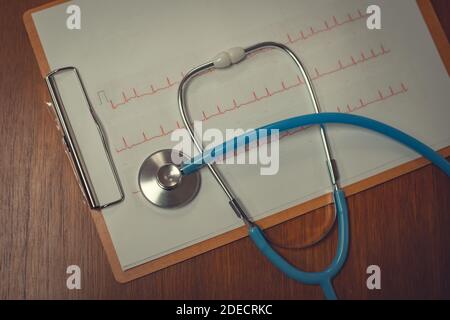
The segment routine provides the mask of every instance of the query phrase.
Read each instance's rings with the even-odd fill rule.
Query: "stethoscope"
[[[380,133],[410,148],[428,159],[450,176],[450,164],[434,150],[409,135],[378,121],[355,115],[336,113],[322,113],[318,101],[311,79],[302,63],[291,49],[282,44],[271,42],[263,42],[247,48],[233,48],[220,54],[213,59],[192,69],[183,77],[178,89],[178,105],[183,123],[200,154],[189,160],[179,151],[167,149],[156,152],[147,158],[141,166],[138,179],[142,194],[154,205],[164,208],[173,208],[185,205],[195,197],[200,187],[200,179],[199,170],[206,165],[227,197],[229,205],[235,213],[247,226],[250,238],[261,251],[275,266],[289,277],[302,283],[310,285],[320,285],[327,299],[337,299],[331,280],[340,272],[348,255],[349,241],[349,226],[348,213],[345,195],[339,184],[336,166],[329,144],[325,124],[336,123],[357,126]],[[214,164],[215,160],[230,152],[227,148],[232,145],[235,150],[256,140],[264,133],[278,129],[280,133],[300,127],[319,125],[321,137],[330,179],[338,226],[338,241],[336,254],[330,265],[321,272],[305,272],[293,266],[274,250],[256,223],[251,220]],[[209,70],[227,68],[244,60],[246,56],[259,50],[268,48],[282,50],[295,62],[303,78],[314,108],[315,113],[282,120],[254,130],[234,139],[234,143],[226,142],[214,148],[205,151],[196,135],[186,107],[186,89],[189,82],[198,75]],[[181,157],[186,160],[180,165],[173,160]]]

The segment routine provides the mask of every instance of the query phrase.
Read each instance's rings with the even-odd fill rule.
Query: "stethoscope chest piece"
[[[176,152],[177,158],[187,160],[180,151],[169,149],[165,149],[152,154],[144,161],[140,169],[138,179],[140,188],[142,193],[146,199],[155,205],[164,208],[172,208],[184,205],[190,202],[197,195],[200,185],[200,176],[199,172],[189,175],[183,176],[180,170],[180,166],[174,163],[173,153]]]

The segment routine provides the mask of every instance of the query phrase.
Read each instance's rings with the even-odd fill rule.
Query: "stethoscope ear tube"
[[[348,253],[349,241],[348,210],[345,198],[345,194],[340,189],[333,192],[334,201],[337,213],[339,233],[338,234],[338,241],[337,252],[331,264],[323,272],[305,272],[295,267],[285,260],[280,254],[275,251],[265,237],[263,232],[260,227],[254,224],[249,227],[249,236],[257,247],[265,256],[265,257],[281,271],[289,277],[300,282],[311,285],[320,285],[327,299],[334,300],[337,298],[332,285],[332,280],[339,272],[345,262]]]

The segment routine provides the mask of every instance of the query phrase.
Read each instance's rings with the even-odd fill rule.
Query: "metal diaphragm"
[[[179,159],[188,160],[180,151],[169,149],[165,149],[154,153],[147,158],[143,163],[139,171],[138,181],[141,190],[146,199],[156,206],[164,208],[173,208],[185,205],[191,201],[197,195],[200,185],[200,174],[197,172],[183,176],[180,170],[180,164],[175,164],[173,159]]]

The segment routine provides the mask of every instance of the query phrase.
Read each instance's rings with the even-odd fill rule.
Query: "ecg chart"
[[[164,93],[167,90],[176,90],[185,72],[180,72],[180,77],[175,80],[165,75],[163,85],[148,84],[146,89],[139,90],[134,87],[121,90],[117,101],[113,101],[104,89],[97,92],[98,106],[108,105],[113,110],[124,107],[138,100]],[[206,121],[214,117],[220,116],[228,112],[237,111],[241,108],[286,92],[290,90],[304,85],[303,79],[298,74],[294,82],[281,81],[278,88],[264,88],[262,94],[258,94],[256,90],[249,89],[248,99],[241,101],[234,98],[229,106],[222,103],[217,104],[212,112],[202,110],[200,121]],[[286,45],[291,45],[298,42],[302,42],[351,23],[364,22],[368,15],[364,13],[360,8],[354,12],[350,12],[338,19],[335,15],[331,17],[323,19],[323,26],[310,26],[291,34],[286,32],[286,40],[281,42]],[[318,67],[312,69],[311,79],[315,81],[321,78],[326,77],[381,57],[390,53],[390,50],[385,48],[383,43],[374,48],[363,49],[350,56],[336,59],[335,66],[327,69]],[[129,142],[126,137],[122,137],[123,146],[114,148],[118,154],[158,138],[169,136],[174,130],[184,127],[177,121],[172,124],[159,124],[159,133],[152,135],[142,131],[142,141]],[[406,86],[400,82],[400,88],[396,91],[389,85],[387,94],[383,94],[381,89],[377,90],[377,98],[366,97],[367,99],[361,98],[357,101],[357,105],[350,102],[343,107],[337,106],[335,111],[342,112],[352,112],[376,102],[382,101],[398,94],[407,92]],[[215,71],[207,71],[210,73]]]
[[[300,30],[297,36],[293,36],[289,33],[286,33],[287,41],[278,41],[286,45],[290,45],[300,41],[305,41],[324,32],[328,32],[345,24],[355,22],[365,18],[369,15],[363,13],[359,8],[356,14],[348,13],[343,21],[339,21],[336,16],[332,16],[330,24],[327,19],[323,21],[324,27],[315,28],[311,26],[305,29],[308,31]],[[137,93],[135,88],[132,89],[133,93],[133,96],[127,97],[125,91],[122,91],[122,101],[116,103],[107,98],[104,90],[97,92],[100,104],[101,106],[104,98],[108,104],[110,104],[112,109],[115,109],[126,104],[135,99],[154,95],[162,91],[178,86],[181,80],[184,76],[184,72],[181,72],[179,80],[173,81],[167,77],[165,79],[165,84],[155,89],[154,85],[150,83],[150,90],[147,92]],[[352,55],[351,57],[352,65],[356,65],[358,63],[364,62],[369,58],[366,58],[364,53],[361,53],[361,60],[357,61]],[[331,70],[324,73],[325,75],[339,71],[350,66],[343,66],[341,61],[339,59],[339,67],[335,70]],[[373,49],[370,50],[371,58],[376,58],[379,54],[374,53]],[[381,44],[381,54],[385,54],[388,53]],[[315,67],[316,79],[321,75]],[[300,78],[299,80],[300,84],[302,81]]]
[[[414,1],[376,1],[383,11],[381,30],[368,30],[366,26],[368,1],[355,0],[337,1],[232,1],[226,2],[197,0],[194,4],[183,1],[135,1],[131,7],[124,1],[115,1],[105,13],[88,1],[79,0],[87,23],[92,19],[102,28],[74,35],[52,27],[58,20],[58,7],[34,17],[52,68],[75,63],[85,80],[89,96],[105,127],[113,158],[126,193],[125,203],[106,209],[103,213],[122,267],[127,269],[235,228],[242,224],[228,208],[226,200],[207,171],[202,172],[202,184],[199,196],[186,207],[167,212],[148,203],[140,193],[137,181],[137,173],[143,160],[157,150],[169,148],[175,144],[170,138],[174,130],[183,128],[177,106],[177,89],[181,79],[189,69],[206,61],[221,51],[236,46],[247,46],[262,41],[277,41],[289,46],[304,62],[311,76],[324,111],[362,114],[398,127],[436,148],[441,148],[450,144],[448,98],[448,77]],[[303,80],[289,59],[278,51],[270,49],[257,52],[230,70],[209,71],[193,80],[188,91],[188,104],[192,119],[200,121],[205,128],[253,128],[281,119],[313,111]],[[257,166],[218,166],[253,218],[259,219],[329,192],[328,176],[317,128],[301,128],[280,135],[280,171],[276,176],[261,177]],[[329,126],[329,134],[344,186],[416,158],[414,154],[375,134],[353,128]],[[64,50],[56,49],[61,41],[65,42]],[[128,15],[134,16],[128,22],[122,18]]]
[[[304,81],[298,74],[294,83],[289,83],[281,81],[278,89],[270,89],[265,87],[261,95],[257,94],[255,90],[249,90],[250,99],[238,102],[234,97],[230,106],[225,106],[224,104],[216,105],[216,110],[208,115],[205,110],[201,112],[201,121],[206,121],[213,117],[216,117],[231,111],[236,111],[243,107],[256,103],[260,101],[304,85]],[[336,63],[336,67],[329,70],[320,71],[316,66],[310,78],[314,81],[319,79],[345,70],[349,68],[356,67],[360,64],[373,60],[390,53],[390,50],[385,48],[382,44],[376,49],[371,49],[366,52],[362,51],[358,53],[357,58],[352,54],[347,60],[339,59]],[[157,87],[150,85],[150,90],[146,92],[138,92],[136,88],[131,88],[129,97],[125,91],[121,91],[121,101],[117,102],[110,100],[104,90],[97,92],[99,106],[109,105],[112,110],[128,105],[135,100],[153,96],[161,92],[178,86],[180,80],[174,81],[166,77],[166,86]],[[358,100],[358,105],[352,106],[350,103],[343,107],[336,106],[336,111],[341,112],[353,112],[372,103],[379,102],[401,93],[406,93],[408,88],[401,82],[399,90],[394,90],[391,85],[387,89],[388,93],[384,95],[382,89],[377,91],[377,98],[366,101],[362,98]],[[143,143],[159,137],[170,135],[173,130],[183,128],[177,120],[172,129],[168,131],[164,129],[164,125],[160,125],[161,133],[160,135],[149,137],[143,131],[143,141],[129,145],[123,136],[124,148],[115,150],[119,153],[128,150]]]

